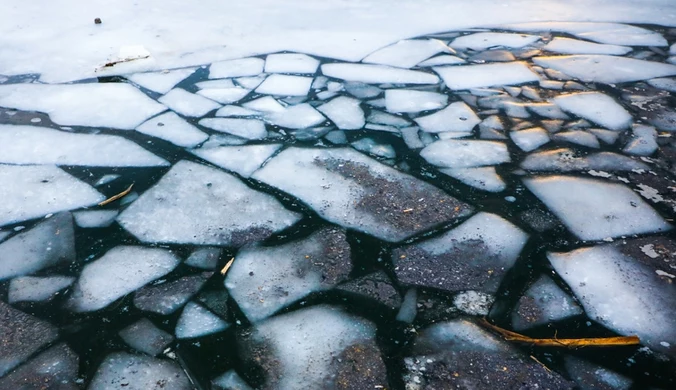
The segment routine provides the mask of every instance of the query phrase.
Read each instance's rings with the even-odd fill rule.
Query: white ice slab
[[[412,123],[404,117],[387,113],[373,109],[370,113],[367,119],[368,122],[378,124],[391,126],[398,127],[409,127]]]
[[[7,302],[11,304],[18,302],[38,302],[47,301],[54,297],[59,292],[70,286],[75,281],[75,277],[53,275],[48,277],[33,277],[29,276],[19,277],[12,279],[9,285]]]
[[[201,131],[172,112],[168,112],[159,116],[152,118],[136,128],[136,131],[155,137],[163,139],[172,143],[178,146],[187,147],[193,147],[205,141],[209,136]]]
[[[199,117],[203,116],[209,112],[221,107],[222,106],[214,101],[201,96],[190,93],[183,89],[175,88],[168,93],[162,96],[159,101],[178,113],[185,116],[192,117]]]
[[[73,213],[76,223],[79,227],[86,228],[102,228],[110,226],[114,221],[118,214],[118,210],[88,210],[86,211],[78,211]]]
[[[199,121],[200,126],[201,125],[220,132],[224,132],[230,134],[240,137],[253,140],[259,139],[263,139],[267,137],[267,131],[265,125],[261,120],[255,119],[223,118],[206,118]]]
[[[151,356],[156,356],[163,352],[175,338],[172,335],[156,327],[148,318],[143,318],[126,327],[119,332],[120,337],[130,346],[135,349]]]
[[[253,190],[231,175],[217,169],[186,161],[180,161],[153,187],[147,191],[118,217],[118,222],[143,242],[185,243],[206,245],[240,246],[244,244],[266,238],[274,232],[287,227],[298,221],[299,215],[287,210],[274,197]]]
[[[379,157],[390,159],[396,158],[396,153],[392,145],[381,143],[371,138],[365,137],[351,143],[352,147],[353,147],[357,150]]]
[[[588,132],[581,130],[575,130],[571,131],[568,131],[556,133],[551,137],[556,141],[563,142],[567,142],[592,148],[599,148],[600,146],[598,139],[592,134]]]
[[[40,127],[26,126],[0,125],[0,163],[19,164],[47,164],[85,166],[129,167],[166,166],[168,162],[147,151],[136,144],[122,137],[109,135],[81,134],[67,132]]]
[[[459,37],[454,39],[449,45],[451,48],[462,50],[466,49],[479,50],[484,50],[495,47],[520,48],[533,43],[539,40],[541,36],[533,35],[506,33],[480,32]]]
[[[230,88],[216,88],[202,89],[197,92],[197,94],[222,104],[229,104],[237,102],[247,96],[251,91],[247,89],[239,87],[234,87]]]
[[[249,76],[256,76],[263,72],[264,65],[265,61],[259,58],[244,58],[242,59],[230,60],[211,64],[209,71],[209,78],[214,79]]]
[[[552,100],[563,110],[596,123],[609,129],[618,131],[628,128],[634,118],[620,105],[612,98],[602,93],[596,92],[585,92],[558,96]]]
[[[664,221],[660,215],[641,199],[639,195],[623,185],[593,179],[557,176],[524,179],[524,184],[558,217],[570,231],[582,240],[592,241],[644,233],[651,233],[670,230],[671,226]]]
[[[132,74],[128,76],[128,79],[137,84],[145,88],[158,93],[164,94],[168,92],[177,84],[195,72],[195,68],[187,68],[185,69],[179,69],[168,71],[141,73]]]
[[[76,312],[89,312],[101,309],[123,296],[170,272],[179,264],[180,260],[170,251],[164,249],[135,246],[118,246],[108,251],[100,258],[86,265],[74,287],[73,292],[66,304],[69,309]]]
[[[647,81],[650,85],[656,88],[662,89],[669,92],[676,93],[676,78],[658,78],[652,79]]]
[[[242,104],[242,107],[253,110],[263,112],[280,112],[284,111],[285,107],[272,97],[268,96],[265,96]]]
[[[124,83],[92,83],[88,84],[53,85],[29,84],[0,85],[0,106],[29,111],[37,111],[49,114],[51,120],[60,125],[71,126],[106,127],[129,130],[133,129],[150,117],[166,110],[164,106],[151,99],[130,84]]]
[[[344,80],[375,84],[382,83],[411,84],[436,84],[439,80],[437,76],[425,72],[402,69],[379,65],[340,63],[330,63],[321,66],[322,73],[327,76]]]
[[[541,128],[532,128],[530,129],[510,132],[510,137],[515,144],[521,149],[526,152],[532,151],[549,142],[550,140],[549,136],[547,131]]]
[[[339,96],[320,106],[317,109],[329,118],[339,129],[350,130],[361,129],[365,124],[364,113],[360,106],[360,101],[349,97]]]
[[[433,39],[427,40],[403,40],[372,53],[361,61],[365,63],[386,65],[403,68],[410,68],[436,54],[448,50],[443,42]]]
[[[243,177],[248,178],[256,170],[282,146],[278,144],[262,144],[263,145],[228,146],[191,150],[192,153],[220,167],[238,174]]]
[[[225,78],[227,79],[218,79],[198,82],[194,84],[200,89],[222,89],[233,88],[236,86],[232,79]]]
[[[265,67],[264,69],[266,73],[289,73],[314,74],[319,66],[319,60],[304,54],[292,53],[281,53],[279,54],[271,54],[266,57]]]
[[[537,74],[530,70],[526,64],[521,62],[490,64],[437,67],[433,68],[443,80],[448,88],[452,90],[462,90],[474,88],[495,86],[514,85],[539,81],[540,79]]]
[[[657,132],[654,127],[650,126],[636,124],[632,127],[632,137],[623,150],[626,153],[639,156],[650,156],[658,149],[657,136]]]
[[[161,388],[163,390],[188,390],[192,388],[192,384],[179,364],[171,360],[161,359],[141,354],[137,355],[124,352],[115,352],[106,356],[88,386],[88,390],[111,390],[111,383],[116,387],[128,390],[144,390]]]
[[[258,116],[259,112],[245,108],[234,105],[226,105],[217,111],[215,114],[218,117],[247,117]]]
[[[229,324],[205,308],[193,302],[188,302],[178,320],[176,327],[176,338],[181,339],[201,337],[223,331],[228,328]]]
[[[305,96],[307,95],[312,84],[312,78],[299,76],[273,74],[268,77],[260,84],[256,90],[257,93],[264,94],[286,96]]]
[[[447,55],[441,55],[429,59],[416,65],[422,67],[434,66],[463,64],[467,62],[463,59],[455,56]]]
[[[296,105],[287,107],[283,111],[269,112],[264,117],[267,122],[275,125],[292,129],[306,129],[318,125],[327,119],[318,111],[310,105],[306,103]]]
[[[585,82],[598,82],[608,84],[622,83],[676,75],[676,65],[667,64],[624,57],[601,55],[572,55],[568,56],[536,57],[532,59],[537,65],[559,71]]]
[[[466,140],[456,140],[451,139],[437,141],[424,148],[421,152],[421,156],[429,163],[444,168],[465,168],[499,164],[511,161],[509,153],[504,143],[492,141]]]
[[[419,117],[414,120],[420,127],[424,131],[432,133],[449,132],[471,132],[474,127],[482,121],[479,118],[469,106],[463,102],[453,102],[445,108],[437,112],[430,115]]]
[[[614,45],[600,44],[574,39],[560,37],[556,37],[542,48],[544,50],[557,53],[568,54],[595,54],[618,55],[624,55],[631,51],[632,47]]]
[[[569,22],[532,22],[504,25],[499,27],[509,30],[528,32],[547,32],[551,31],[567,33],[576,36],[581,39],[589,40],[600,43],[608,44],[634,46],[666,46],[667,42],[659,33],[639,27],[625,24],[609,23]]]
[[[418,112],[430,110],[435,110],[443,107],[447,104],[448,96],[440,93],[423,91],[399,89],[389,89],[385,91],[385,102],[387,111],[394,113],[413,112]]]
[[[501,192],[506,188],[506,184],[497,173],[494,167],[478,167],[476,168],[453,168],[440,169],[439,171],[460,181],[465,184],[475,188],[490,192]]]
[[[533,327],[550,323],[555,321],[559,321],[573,316],[583,314],[583,311],[570,295],[561,289],[550,277],[543,275],[533,283],[518,301],[511,315],[513,329],[519,331]]]
[[[44,216],[48,214],[94,205],[106,198],[88,185],[71,176],[55,166],[47,165],[33,166],[0,165],[0,183],[12,183],[12,185],[0,186],[0,226],[23,221]]]
[[[561,148],[537,153],[533,153],[529,155],[522,161],[521,166],[524,169],[538,171],[553,171],[564,172],[590,170],[613,171],[629,171],[637,169],[649,170],[648,166],[641,162],[619,154],[608,152],[602,152],[579,157],[573,150],[565,148]]]

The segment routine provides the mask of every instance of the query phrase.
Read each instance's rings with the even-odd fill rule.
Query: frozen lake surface
[[[54,42],[86,42],[79,33],[112,47],[127,42],[112,58],[99,46],[89,52],[74,44],[57,50],[41,41],[24,52],[19,49],[52,28],[41,10],[23,24],[9,18],[31,7],[20,7],[0,16],[0,113],[0,388],[41,389],[589,389],[676,389],[676,235],[676,28],[676,7],[660,1],[581,9],[560,1],[538,6],[518,0],[505,7],[478,0],[452,14],[447,4],[395,2],[390,10],[400,25],[385,19],[389,6],[376,1],[312,6],[296,0],[289,7],[307,12],[285,20],[279,8],[260,0],[262,16],[253,24],[214,27],[215,3],[178,17],[175,3],[159,13],[142,46],[129,40],[139,27],[120,28],[125,11],[130,23],[146,18],[124,5],[96,26],[92,18],[55,38]],[[482,325],[483,321],[536,338],[639,337],[641,345],[574,349],[524,345],[509,341]],[[183,40],[167,25],[185,20]],[[430,20],[425,24],[406,15],[415,9]],[[247,31],[252,35],[224,46],[219,44]],[[333,6],[336,23],[322,26]],[[233,5],[240,18],[251,9]],[[560,22],[546,22],[554,10]]]

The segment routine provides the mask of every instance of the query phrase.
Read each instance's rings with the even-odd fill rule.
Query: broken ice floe
[[[623,45],[632,46],[666,46],[667,42],[660,33],[643,28],[631,25],[615,23],[566,22],[531,22],[529,23],[519,23],[500,26],[501,28],[509,30],[533,32],[547,31],[568,33],[579,38],[605,44]]]
[[[372,53],[361,61],[367,63],[393,66],[403,68],[410,68],[434,55],[443,51],[447,50],[443,42],[432,39],[428,40],[403,40]]]
[[[323,123],[326,119],[322,114],[309,104],[304,103],[287,107],[280,111],[275,111],[267,113],[264,117],[266,121],[274,125],[294,129],[306,129]]]
[[[433,143],[424,148],[420,154],[425,160],[431,164],[444,168],[465,168],[492,165],[504,163],[510,161],[509,153],[504,143],[491,141],[467,140],[441,140]]]
[[[386,66],[365,64],[335,63],[325,64],[321,66],[322,73],[327,76],[344,80],[375,84],[380,83],[413,84],[435,84],[439,81],[438,77],[432,74],[424,72],[405,69],[394,68]]]
[[[158,93],[164,94],[170,91],[174,86],[195,72],[195,68],[187,68],[185,69],[179,69],[168,71],[141,73],[136,73],[128,76],[128,79],[137,84],[143,87]]]
[[[251,91],[248,89],[237,87],[233,87],[231,88],[214,88],[202,89],[196,92],[197,94],[204,97],[222,104],[229,104],[237,102],[247,96]]]
[[[538,41],[540,37],[536,35],[505,33],[483,32],[466,35],[456,38],[448,45],[455,49],[461,49],[484,50],[495,47],[520,48]]]
[[[67,276],[59,276],[55,275],[46,277],[30,277],[32,276],[17,277],[11,280],[9,287],[7,300],[10,304],[18,302],[42,302],[49,301],[60,292],[68,287],[74,282],[75,278]]]
[[[207,270],[212,270],[216,268],[217,264],[222,252],[221,248],[211,247],[206,247],[195,250],[191,253],[189,257],[185,260],[185,264],[190,266]]]
[[[521,168],[534,171],[556,171],[563,172],[589,170],[614,171],[629,171],[637,169],[648,170],[648,166],[644,163],[622,155],[610,152],[603,152],[591,154],[584,156],[579,155],[571,149],[563,148],[529,154],[521,163]]]
[[[328,117],[339,129],[350,130],[361,129],[365,124],[364,113],[360,106],[360,101],[349,97],[339,96],[324,104],[318,107],[318,110]]]
[[[45,389],[74,390],[78,389],[79,375],[79,360],[77,355],[64,343],[60,343],[44,351],[9,373],[0,380],[0,388],[11,389],[26,389],[41,388]]]
[[[559,321],[573,316],[583,314],[582,310],[572,298],[564,291],[550,278],[546,276],[540,276],[526,291],[517,303],[512,313],[512,327],[518,331],[532,327],[547,324],[554,321]]]
[[[445,108],[430,115],[419,117],[414,119],[421,129],[427,132],[433,133],[450,132],[471,132],[476,125],[481,122],[480,118],[476,115],[472,109],[463,102],[453,102]]]
[[[264,70],[268,73],[288,73],[311,74],[315,73],[319,65],[319,61],[305,54],[289,53],[282,53],[278,54],[271,54],[266,57]]]
[[[166,105],[174,111],[184,116],[191,117],[199,117],[203,116],[209,112],[221,107],[221,105],[210,99],[189,92],[180,88],[175,88],[160,98],[159,101]]]
[[[399,309],[401,302],[401,298],[395,286],[388,276],[382,271],[379,271],[348,281],[337,286],[335,290],[343,291],[349,295],[356,296],[381,304],[393,310]]]
[[[205,308],[198,304],[190,301],[185,307],[176,325],[176,335],[177,339],[196,338],[212,334],[223,331],[228,328],[229,324]]]
[[[502,191],[506,188],[506,184],[497,173],[495,167],[488,167],[458,168],[443,168],[438,170],[444,174],[452,177],[469,186],[490,192],[498,192]]]
[[[265,61],[259,58],[244,58],[242,59],[237,59],[214,63],[210,65],[209,74],[209,79],[214,79],[249,76],[256,76],[263,72],[264,65]]]
[[[126,327],[119,332],[120,337],[130,346],[135,349],[151,356],[157,356],[175,339],[172,335],[158,328],[149,319],[143,318]]]
[[[601,44],[561,37],[556,37],[546,45],[543,48],[543,50],[565,54],[595,54],[618,55],[625,55],[633,49],[629,47],[624,46]]]
[[[253,172],[260,168],[260,166],[276,152],[283,145],[275,144],[260,144],[262,145],[229,146],[195,149],[191,152],[215,165],[238,174],[246,178],[250,177]]]
[[[134,298],[134,306],[140,310],[154,313],[162,315],[167,315],[173,313],[181,307],[193,296],[198,293],[213,273],[211,272],[205,272],[200,274],[184,276],[176,280],[165,282],[161,284],[143,287],[136,292]]]
[[[437,67],[433,68],[443,80],[447,87],[452,90],[462,90],[481,87],[499,86],[508,85],[515,85],[539,81],[538,75],[531,71],[525,63],[519,62],[511,62],[513,63],[495,64],[468,65]]]
[[[182,147],[192,147],[205,141],[209,137],[207,135],[172,112],[169,112],[152,118],[136,128],[136,131],[155,137],[160,138]]]
[[[532,151],[549,142],[550,140],[548,133],[544,129],[540,128],[533,128],[529,129],[512,132],[510,133],[510,137],[515,144],[521,149],[526,152]]]
[[[267,131],[263,122],[257,119],[222,118],[206,118],[199,121],[199,124],[203,126],[220,132],[224,132],[232,135],[251,140],[264,139],[267,135]]]
[[[443,223],[468,215],[471,211],[470,207],[447,195],[442,191],[426,183],[381,164],[351,149],[316,149],[288,148],[273,158],[262,168],[251,176],[292,195],[312,207],[321,217],[345,227],[362,231],[388,241],[399,241]]]
[[[257,88],[256,92],[260,94],[278,95],[285,96],[306,96],[312,84],[312,78],[299,76],[273,74],[265,79]]]
[[[629,390],[632,384],[631,380],[623,375],[614,371],[570,355],[564,357],[564,362],[566,369],[569,373],[572,380],[576,382],[580,388],[602,389],[606,388],[616,390]]]
[[[676,65],[665,64],[656,62],[616,56],[600,55],[569,55],[571,56],[537,57],[532,60],[540,66],[557,70],[585,82],[598,82],[607,84],[622,83],[676,75]]]
[[[434,57],[420,63],[416,66],[423,67],[437,66],[448,65],[452,65],[463,64],[467,62],[463,59],[455,56],[449,55],[440,55],[435,57]]]
[[[560,132],[553,135],[552,138],[554,141],[565,142],[571,143],[592,148],[599,148],[600,144],[596,136],[588,132],[580,130],[573,131]]]
[[[144,390],[160,388],[164,390],[191,390],[193,386],[179,364],[173,361],[156,358],[145,355],[137,355],[124,352],[113,352],[104,359],[96,371],[88,387],[91,390],[108,390],[112,387],[117,387],[129,390]]]
[[[636,124],[632,128],[632,138],[624,148],[623,151],[628,154],[643,156],[649,156],[656,152],[658,148],[657,137],[657,133],[654,127]]]
[[[212,388],[215,390],[253,390],[237,373],[235,370],[230,370],[212,380]]]
[[[585,92],[558,96],[552,100],[563,110],[583,118],[594,122],[611,130],[619,131],[629,127],[633,118],[627,111],[612,98],[604,94],[596,92]]]

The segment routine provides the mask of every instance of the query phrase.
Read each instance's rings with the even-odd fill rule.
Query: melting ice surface
[[[102,67],[94,78],[45,85],[54,74],[20,74],[1,65],[0,108],[0,347],[0,388],[17,388],[29,382],[46,388],[141,389],[448,388],[452,387],[495,388],[676,388],[673,219],[676,206],[674,171],[674,31],[666,27],[570,22],[512,24],[499,27],[447,31],[428,16],[425,24],[436,32],[395,36],[382,24],[380,41],[339,30],[333,38],[305,31],[292,42],[271,34],[250,47],[237,40],[218,42],[202,35],[205,47],[181,54],[147,41],[150,57]],[[639,335],[641,345],[608,349],[524,351],[491,333],[478,317],[504,328],[534,337],[584,337]],[[509,21],[507,7],[489,6],[481,25]],[[104,23],[84,35],[95,41],[116,21],[103,14]],[[181,22],[188,42],[201,30],[188,15]],[[372,29],[378,14],[359,11],[352,18],[372,18],[360,28]],[[74,59],[63,73],[80,74],[83,66]],[[313,9],[285,17],[295,25]],[[537,18],[521,7],[520,20]],[[628,17],[647,15],[649,4]],[[401,24],[395,30],[408,31],[417,24]]]

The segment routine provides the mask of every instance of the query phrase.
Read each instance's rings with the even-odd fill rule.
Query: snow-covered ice
[[[151,321],[146,318],[142,318],[126,327],[119,332],[120,337],[130,346],[135,349],[151,356],[156,356],[163,352],[168,345],[175,340],[173,336],[154,325]]]
[[[433,39],[429,40],[404,40],[397,42],[392,45],[380,49],[364,58],[361,62],[368,63],[393,66],[403,68],[410,68],[434,55],[443,51],[448,51],[443,42]]]
[[[163,139],[172,143],[178,146],[187,147],[193,147],[205,141],[209,136],[178,116],[173,112],[168,112],[148,120],[136,128],[136,131],[155,137]],[[124,155],[126,158],[126,153],[119,153]]]
[[[339,129],[350,130],[361,129],[365,124],[364,113],[360,106],[360,101],[349,97],[339,96],[320,106],[317,109],[330,119]]]
[[[178,69],[174,70],[157,72],[137,73],[128,76],[128,79],[137,84],[152,91],[162,94],[169,92],[174,86],[195,72],[195,68],[188,68],[184,69]]]
[[[310,89],[313,78],[308,77],[274,74],[265,79],[257,88],[256,92],[260,94],[278,95],[285,96],[306,96]]]
[[[244,58],[219,62],[211,64],[209,71],[209,78],[214,79],[249,76],[256,76],[263,72],[265,61],[259,58]]]
[[[505,144],[500,142],[490,141],[468,140],[456,140],[451,139],[437,141],[429,145],[422,150],[420,154],[425,160],[431,164],[444,168],[465,168],[499,164],[511,161],[509,153]]]
[[[528,45],[540,40],[540,36],[524,34],[485,32],[477,33],[466,35],[456,38],[448,45],[455,49],[461,49],[484,50],[495,47],[520,48]]]
[[[385,91],[385,102],[387,111],[393,113],[414,112],[418,112],[438,109],[444,107],[448,100],[448,96],[443,94],[432,92],[398,89],[389,89]]]
[[[511,315],[512,321],[512,327],[517,331],[562,320],[577,315],[583,314],[582,310],[569,294],[564,291],[549,277],[545,275],[539,278],[526,290],[517,303]]]
[[[11,280],[8,291],[8,303],[12,304],[18,302],[41,302],[48,301],[53,298],[56,294],[70,286],[75,281],[75,277],[54,275],[46,277],[33,277],[29,276],[17,277]]]
[[[539,66],[556,70],[585,82],[596,82],[608,84],[622,83],[676,75],[676,65],[665,64],[658,62],[635,59],[626,57],[603,55],[571,55],[567,56],[537,57],[532,60]]]
[[[439,81],[438,77],[432,74],[424,72],[378,65],[366,64],[335,63],[325,64],[321,66],[322,73],[326,76],[349,81],[354,81],[373,84],[382,83],[411,84],[435,84]]]
[[[513,62],[509,63],[468,65],[433,67],[434,71],[438,73],[448,88],[452,90],[464,90],[473,88],[510,85],[516,85],[539,81],[540,79],[538,75],[529,69],[527,65],[521,62]]]
[[[253,140],[264,139],[267,135],[267,131],[265,125],[261,120],[255,119],[225,118],[206,118],[199,121],[200,125],[220,132],[224,132],[230,134],[247,139]]]
[[[471,132],[474,127],[482,121],[480,119],[468,105],[463,102],[453,102],[445,108],[429,115],[420,117],[414,119],[421,129],[427,132],[433,133],[448,132]]]
[[[595,54],[618,55],[624,55],[631,51],[632,47],[614,45],[600,44],[579,40],[561,37],[556,37],[546,45],[543,48],[543,50],[565,54]]]
[[[228,328],[229,324],[205,308],[198,304],[190,301],[183,310],[176,325],[176,337],[179,339],[193,338],[200,337],[220,332]]]
[[[160,98],[159,101],[181,115],[189,117],[201,117],[209,112],[221,107],[222,106],[210,99],[189,92],[180,88],[175,88]]]
[[[230,146],[197,149],[191,150],[192,153],[222,168],[238,174],[243,177],[247,178],[278,150],[283,146],[279,144],[262,144],[258,145]]]
[[[584,92],[572,94],[556,96],[553,100],[562,110],[569,112],[582,118],[587,119],[611,130],[619,131],[629,127],[633,119],[631,115],[618,103],[612,98],[602,93],[596,92]]]
[[[304,54],[290,53],[280,53],[278,54],[271,54],[266,57],[264,69],[266,73],[288,73],[311,74],[315,73],[319,65],[319,61],[316,59]]]
[[[657,137],[657,132],[654,127],[637,124],[632,127],[632,137],[623,150],[625,153],[640,156],[649,156],[656,152],[658,148]]]
[[[242,107],[252,110],[266,113],[275,112],[282,112],[286,108],[271,96],[265,96],[260,98],[252,100],[242,104]]]

